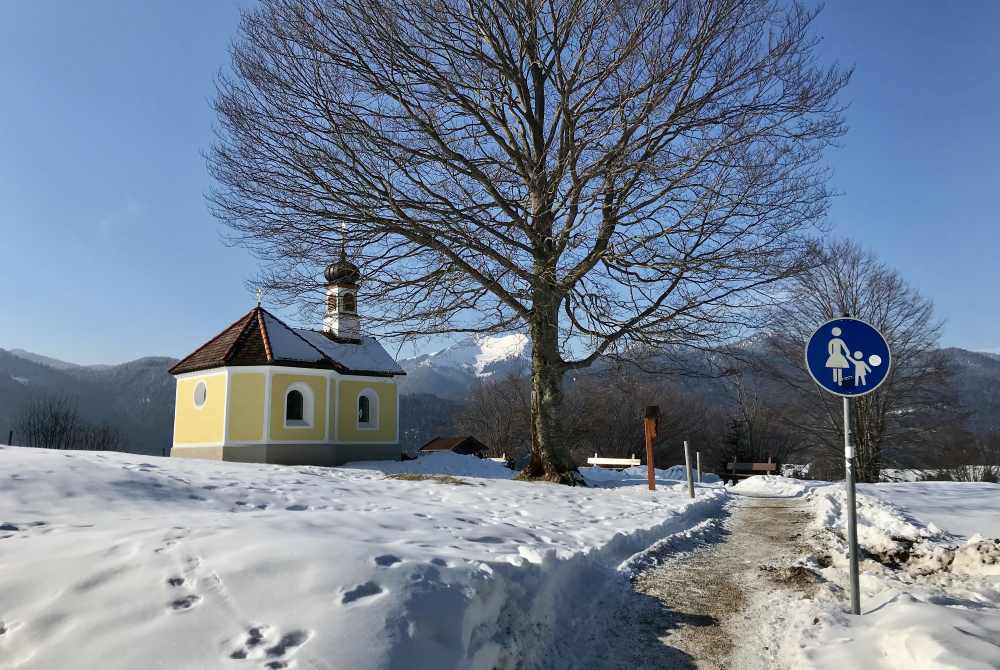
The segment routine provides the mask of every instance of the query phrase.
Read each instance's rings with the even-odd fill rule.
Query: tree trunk
[[[854,434],[855,448],[855,472],[857,481],[863,483],[876,483],[880,480],[881,457],[880,438],[872,429],[871,422],[875,420],[875,413],[870,402],[867,398],[857,398],[853,403],[852,430]]]
[[[565,370],[560,355],[558,343],[558,332],[557,301],[544,301],[543,304],[536,304],[531,325],[532,346],[531,395],[531,456],[529,464],[521,473],[521,479],[542,479],[560,483],[573,484],[577,481],[571,470],[572,466],[563,438],[561,409],[563,402],[562,382]],[[548,308],[543,307],[544,302],[550,302]]]

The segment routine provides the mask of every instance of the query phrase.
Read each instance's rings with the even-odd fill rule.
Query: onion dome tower
[[[361,334],[357,306],[357,292],[360,282],[360,273],[357,267],[347,259],[345,248],[342,244],[339,259],[329,264],[325,269],[326,287],[326,311],[323,327],[324,333],[339,340],[360,341]]]

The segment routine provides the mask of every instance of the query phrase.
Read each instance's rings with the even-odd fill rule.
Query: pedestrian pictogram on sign
[[[864,321],[845,317],[829,321],[818,328],[808,342],[806,349],[806,365],[814,380],[827,391],[842,396],[854,397],[864,395],[876,389],[888,376],[891,366],[891,356],[887,342],[878,330]]]

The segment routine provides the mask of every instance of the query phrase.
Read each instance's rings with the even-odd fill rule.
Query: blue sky
[[[208,213],[202,196],[210,185],[202,153],[211,143],[213,80],[228,61],[228,45],[238,26],[240,1],[192,2],[66,1],[6,2],[0,16],[0,347],[26,349],[80,363],[120,362],[146,355],[184,355],[251,307],[254,297],[244,284],[257,270],[248,253],[224,245],[221,228]],[[835,234],[853,237],[872,249],[936,304],[938,314],[947,321],[943,344],[1000,352],[1000,218],[996,196],[1000,195],[1000,2],[830,2],[818,23],[823,58],[857,66],[855,77],[845,94],[851,131],[828,159],[835,172],[833,186],[844,193],[834,204],[831,221]]]

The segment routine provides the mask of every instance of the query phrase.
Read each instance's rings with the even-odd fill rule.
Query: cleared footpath
[[[798,590],[808,595],[815,587],[812,573],[794,566],[796,559],[809,551],[806,535],[810,516],[801,499],[736,495],[727,505],[727,515],[685,537],[652,548],[646,561],[640,563],[631,582],[632,591],[606,631],[607,654],[590,660],[587,668],[672,669],[758,669],[780,667],[775,649],[760,632],[762,613],[755,610],[756,595],[777,589]]]

